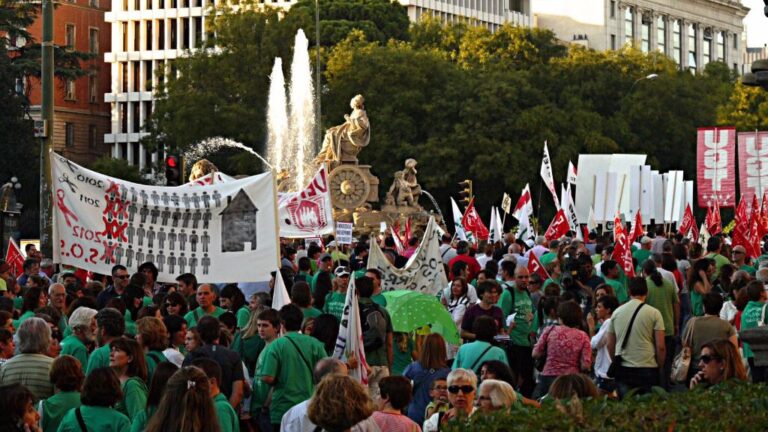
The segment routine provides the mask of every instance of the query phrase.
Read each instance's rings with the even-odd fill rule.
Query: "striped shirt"
[[[8,360],[0,369],[0,384],[5,385],[17,383],[23,384],[31,391],[35,398],[34,404],[41,399],[48,398],[54,394],[54,385],[50,382],[49,373],[54,359],[42,354],[20,354]]]

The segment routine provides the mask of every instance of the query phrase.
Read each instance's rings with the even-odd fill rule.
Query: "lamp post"
[[[636,80],[634,82],[630,88],[629,93],[631,93],[636,84],[637,84],[641,81],[646,80],[653,80],[658,78],[658,74],[654,73],[650,73],[652,74],[647,75]]]
[[[320,10],[319,0],[315,0],[315,22],[316,52],[315,83],[315,97],[316,101],[315,105],[315,127],[316,131],[315,148],[315,153],[319,152],[320,146],[322,145],[321,106],[321,75],[320,68],[321,63],[320,40],[320,17],[319,8]]]

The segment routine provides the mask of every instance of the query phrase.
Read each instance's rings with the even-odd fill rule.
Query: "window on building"
[[[153,8],[153,0],[146,0],[146,9],[148,10],[152,10]]]
[[[189,43],[190,35],[189,21],[190,22],[189,18],[183,18],[181,21],[181,27],[182,25],[181,32],[182,33],[181,40],[181,49],[190,49]]]
[[[132,64],[132,71],[133,75],[132,79],[133,85],[132,91],[136,92],[140,91],[140,62],[138,61],[133,61]]]
[[[152,51],[153,49],[152,42],[153,44],[153,26],[152,21],[147,21],[146,24],[146,48],[144,48],[148,51]]]
[[[120,102],[118,107],[119,113],[118,113],[120,120],[120,133],[127,133],[128,131],[127,107],[127,102]]]
[[[123,22],[121,26],[122,34],[122,50],[123,52],[127,52],[128,48],[128,23]]]
[[[135,21],[134,24],[134,30],[133,41],[134,39],[133,47],[133,51],[137,52],[141,50],[140,44],[141,36],[140,38],[141,32],[141,25],[140,21]]]
[[[94,149],[98,147],[99,146],[98,131],[96,125],[91,124],[89,125],[89,129],[88,142],[89,148]]]
[[[667,22],[664,16],[658,16],[657,19],[657,50],[662,53],[666,53],[667,43],[667,37],[666,33],[667,29]]]
[[[617,49],[616,44],[616,36],[615,34],[611,34],[610,37],[611,50],[615,50]]]
[[[711,62],[712,42],[712,33],[711,29],[705,29],[703,34],[702,49],[702,67],[705,66]]]
[[[203,24],[202,17],[193,17],[194,27],[194,48],[198,48],[202,46]]]
[[[650,39],[651,25],[651,21],[650,17],[643,16],[641,26],[641,45],[640,47],[642,51],[646,53],[650,51]]]
[[[610,18],[616,19],[616,7],[617,5],[615,0],[611,0],[610,3]]]
[[[123,0],[122,3],[123,11],[128,11],[128,0]]]
[[[65,46],[70,49],[75,47],[75,42],[76,28],[74,24],[66,24],[65,33]]]
[[[523,13],[524,9],[523,0],[510,0],[509,7],[511,11],[513,11]]]
[[[689,24],[687,29],[688,41],[688,67],[691,71],[695,71],[697,68],[696,58],[697,56],[697,27],[693,24]]]
[[[93,54],[99,54],[99,30],[95,28],[89,28],[89,52]]]
[[[717,32],[717,38],[716,42],[717,46],[716,56],[716,60],[721,62],[725,61],[725,37],[723,32]]]
[[[144,61],[144,65],[145,81],[144,91],[152,91],[153,85],[152,81],[153,73],[152,60],[147,60],[149,61]]]
[[[634,11],[632,7],[627,7],[625,11],[625,43],[632,44],[634,39]]]
[[[140,119],[140,102],[131,102],[132,118],[132,128],[131,132],[136,133],[140,132],[140,128],[141,124]]]
[[[178,23],[177,19],[171,19],[170,22],[170,49],[177,49],[178,45],[178,40],[177,31]]]
[[[126,62],[120,62],[120,72],[121,92],[128,92],[128,63]]]
[[[76,89],[75,80],[73,79],[67,79],[65,83],[65,99],[67,100],[74,101],[76,96]]]
[[[160,50],[164,50],[166,49],[165,42],[165,22],[163,19],[159,19],[161,20],[158,20],[158,33],[157,31],[158,40],[157,49]]]
[[[75,127],[74,123],[70,123],[69,122],[65,123],[65,143],[66,147],[72,147],[74,146],[75,138]]]
[[[681,43],[682,39],[681,30],[681,22],[678,20],[674,20],[673,23],[672,46],[672,55],[673,59],[678,65],[682,64],[682,60]]]
[[[89,103],[98,103],[98,85],[97,76],[94,74],[90,74],[88,78],[89,80]]]
[[[733,48],[734,52],[738,52],[738,36],[739,35],[735,34],[733,36]]]

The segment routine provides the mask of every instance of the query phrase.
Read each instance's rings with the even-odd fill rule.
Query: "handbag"
[[[749,344],[749,348],[752,350],[754,366],[759,367],[768,366],[768,327],[765,322],[766,314],[766,308],[768,304],[762,307],[761,317],[758,322],[758,326],[750,329],[742,329],[739,333],[740,340]]]
[[[615,379],[619,375],[622,367],[622,356],[618,355],[614,355],[614,358],[606,373],[607,377]],[[634,313],[630,321],[628,328],[627,333],[623,340],[621,349],[623,353],[627,346],[633,325],[636,317],[639,311],[646,303],[641,303],[637,308]]]
[[[670,379],[675,382],[684,382],[687,380],[692,356],[693,334],[693,327],[698,318],[695,318],[690,321],[686,330],[686,335],[683,339],[683,347],[673,360]]]

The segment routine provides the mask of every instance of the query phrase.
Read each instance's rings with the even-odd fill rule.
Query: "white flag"
[[[454,199],[451,197],[452,210],[456,236],[460,240],[467,241],[467,235],[462,223],[462,219],[463,215]]]
[[[497,241],[503,242],[504,232],[503,219],[501,218],[500,211],[497,207],[496,210],[495,216],[496,220],[496,224],[498,231],[498,237]]]
[[[567,183],[571,184],[576,185],[577,179],[577,172],[575,167],[571,161],[569,161],[569,163],[567,175]]]
[[[547,143],[545,140],[543,157],[541,167],[540,174],[545,184],[551,193],[557,209],[559,210],[561,207],[560,203],[558,199],[554,181],[553,176],[551,161],[548,150]]]
[[[535,237],[535,233],[532,226],[531,226],[528,213],[523,213],[519,221],[519,227],[516,236],[520,239],[525,241],[531,239],[532,241]]]
[[[352,353],[356,357],[358,364],[358,368],[349,370],[349,375],[364,385],[367,385],[368,381],[366,370],[367,363],[365,355],[359,307],[356,293],[355,278],[350,278],[346,295],[344,310],[340,324],[333,357],[346,363]]]
[[[529,184],[526,184],[516,205],[511,215],[521,222],[524,212],[526,220],[533,214],[533,208]]]
[[[502,241],[503,235],[503,230],[501,220],[498,209],[496,207],[492,207],[491,217],[489,226],[490,226],[489,240],[493,243]]]
[[[283,279],[281,273],[278,268],[275,275],[274,290],[272,305],[272,309],[279,311],[282,307],[286,305],[291,304],[291,300]]]
[[[699,243],[706,247],[708,241],[711,236],[706,227],[706,223],[702,223],[699,232]]]
[[[598,223],[597,223],[593,207],[590,207],[588,219],[587,224],[587,228],[591,231],[596,230],[598,227]]]
[[[579,225],[571,192],[570,185],[569,183],[564,191],[564,195],[565,199],[561,203],[565,212],[571,228],[576,234],[576,238],[583,241],[584,239]]]

